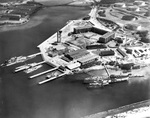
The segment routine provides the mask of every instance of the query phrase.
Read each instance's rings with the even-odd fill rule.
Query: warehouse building
[[[132,6],[130,7],[134,6],[133,2],[127,2],[126,5],[126,7],[129,7]]]
[[[128,11],[132,11],[135,12],[140,11],[140,8],[136,6],[128,6],[127,9]]]
[[[92,31],[92,27],[91,26],[87,26],[85,27],[78,27],[74,28],[74,29],[73,33],[76,34],[88,32],[91,32]]]
[[[88,50],[97,49],[103,49],[107,48],[107,46],[103,44],[99,45],[90,45],[86,46],[87,51]]]
[[[99,55],[102,56],[111,56],[115,55],[115,52],[112,50],[102,50],[104,51],[100,51]]]
[[[128,56],[127,55],[124,51],[119,48],[117,48],[117,51],[124,57]]]
[[[82,65],[78,62],[74,63],[72,63],[66,66],[69,70],[73,70],[78,68]]]
[[[67,62],[68,62],[72,61],[68,58],[64,56],[63,56],[60,58]]]
[[[141,25],[137,24],[126,24],[124,27],[125,30],[130,30],[135,31],[141,29]]]
[[[93,27],[91,31],[97,34],[102,35],[106,34],[107,32],[107,31],[100,29],[99,29],[95,27]]]
[[[76,59],[77,59],[86,55],[90,53],[86,50],[84,49],[78,49],[80,50],[73,51],[67,54],[65,54],[65,58],[66,57],[71,60]]]
[[[129,21],[133,21],[137,19],[135,16],[131,15],[124,15],[124,17],[123,15],[121,19],[124,20]]]
[[[150,17],[150,11],[147,11],[144,15],[144,16],[149,17]]]
[[[125,8],[126,6],[126,4],[121,2],[122,3],[116,3],[115,2],[114,7]]]
[[[78,59],[77,59],[79,63],[80,61],[81,65],[85,65],[89,63],[91,63],[97,60],[98,59],[98,55],[93,55],[89,54],[85,56]]]
[[[74,28],[73,34],[77,34],[82,33],[91,32],[101,35],[103,35],[107,33],[107,31],[100,29],[99,29],[95,27],[89,26],[85,26],[87,27],[78,27]]]
[[[143,1],[137,0],[139,1],[134,1],[134,5],[143,6],[147,5],[146,4],[145,1]]]
[[[134,63],[125,63],[127,64],[123,64],[119,65],[122,70],[131,70],[134,65]]]
[[[110,41],[112,38],[113,40],[115,36],[115,32],[109,32],[103,35],[103,36],[99,38],[98,43],[106,43]]]
[[[3,18],[10,20],[14,20],[12,21],[16,20],[14,21],[19,21],[21,16],[20,15],[16,15],[6,14],[7,15],[2,15],[1,18],[2,18],[5,19]]]

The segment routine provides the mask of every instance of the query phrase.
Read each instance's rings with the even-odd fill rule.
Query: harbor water
[[[60,78],[42,85],[37,85],[36,82],[37,80],[42,79],[42,76],[38,78],[30,79],[28,77],[40,71],[48,70],[50,67],[46,64],[39,70],[31,74],[26,74],[21,72],[14,74],[13,72],[15,68],[21,64],[19,64],[8,67],[0,68],[0,118],[79,118],[84,116],[118,107],[140,101],[145,100],[150,98],[150,81],[149,77],[145,78],[135,78],[128,82],[108,86],[102,89],[89,90],[82,83],[81,79],[89,76],[86,74],[78,74],[66,76]],[[31,19],[27,24],[21,26],[15,27],[6,27],[0,28],[0,64],[6,59],[8,59],[14,56],[27,55],[39,52],[37,46],[66,24],[66,21],[80,18],[88,14],[90,9],[86,8],[76,7],[62,7],[64,6],[58,7],[52,7],[46,8],[40,11],[34,16]],[[27,62],[37,62],[42,61],[42,57],[38,56],[36,58]],[[92,72],[94,74],[100,74],[99,70]]]

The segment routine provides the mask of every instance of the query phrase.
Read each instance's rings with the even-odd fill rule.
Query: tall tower
[[[60,43],[61,41],[61,35],[62,31],[60,29],[57,33],[57,43]]]

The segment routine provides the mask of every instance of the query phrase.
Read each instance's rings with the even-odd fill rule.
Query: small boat
[[[7,66],[8,60],[5,60],[4,63],[3,62],[0,66],[4,67]]]
[[[42,67],[42,65],[39,65],[32,67],[23,71],[26,73],[30,73]]]
[[[111,83],[121,82],[124,81],[128,81],[128,80],[131,75],[130,72],[129,74],[125,74],[115,75],[111,74],[110,77]]]
[[[28,69],[37,65],[37,63],[32,63],[30,64],[26,64],[22,66],[16,67],[14,72],[17,72]]]
[[[16,68],[14,71],[15,73],[29,68],[31,67],[28,65],[24,65],[19,68]]]
[[[131,75],[130,78],[142,77],[144,77],[144,75]]]
[[[128,81],[129,77],[125,77],[123,78],[115,78],[111,79],[110,85],[111,84],[120,82],[124,82]]]
[[[46,77],[47,79],[55,77],[58,77],[59,76],[57,72],[53,72],[51,73],[46,75]]]
[[[103,87],[103,84],[99,82],[94,82],[92,83],[88,83],[90,84],[86,87],[89,89],[99,88]]]

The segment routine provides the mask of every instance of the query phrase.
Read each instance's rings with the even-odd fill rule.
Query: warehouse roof
[[[67,53],[71,56],[81,53],[86,52],[86,50],[84,49],[80,49],[78,50],[72,51],[69,53]]]
[[[74,63],[72,63],[68,65],[67,66],[68,69],[72,70],[77,68],[80,67],[81,64],[78,62]]]
[[[97,58],[100,56],[96,55],[93,55],[89,54],[85,56],[78,59],[79,62],[84,63]]]
[[[103,38],[107,38],[115,34],[115,32],[108,32],[101,37]]]
[[[107,48],[107,46],[102,44],[100,45],[90,45],[86,46],[86,49],[96,49]]]
[[[116,53],[112,50],[104,50],[99,52],[101,53],[98,55],[103,56],[111,56],[115,54]]]

